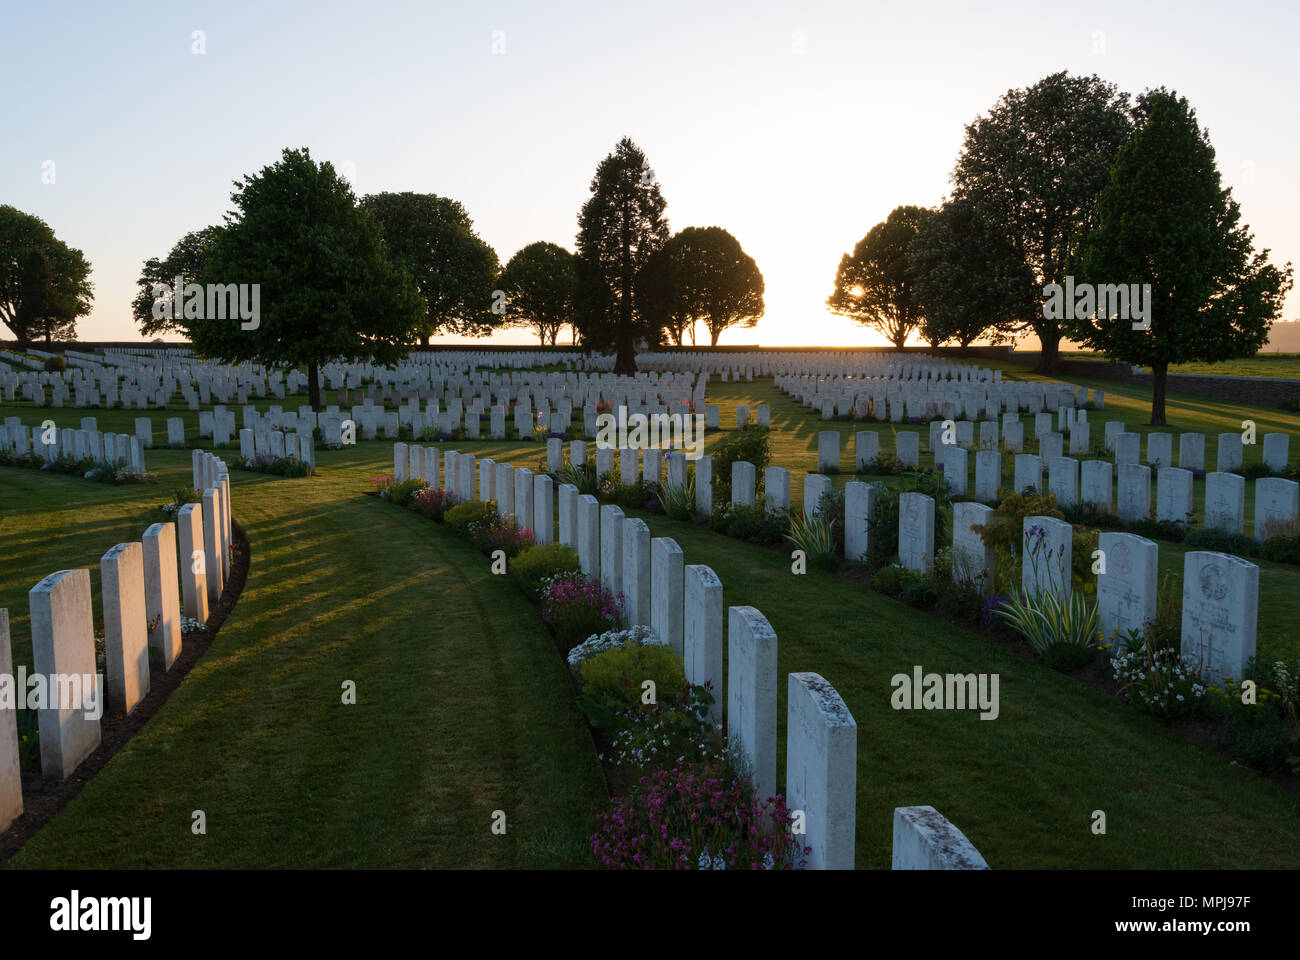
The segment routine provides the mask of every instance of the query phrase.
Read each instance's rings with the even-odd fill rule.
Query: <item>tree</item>
[[[21,345],[40,337],[47,340],[75,338],[75,319],[89,313],[93,300],[92,284],[89,279],[91,269],[82,252],[63,243],[43,220],[6,205],[0,205],[0,317]],[[24,289],[41,300],[39,304],[31,304],[24,310]]]
[[[336,360],[395,364],[407,354],[425,313],[411,275],[390,260],[376,220],[358,207],[350,187],[328,162],[316,164],[305,149],[283,151],[281,161],[237,182],[231,198],[235,206],[209,250],[203,281],[208,284],[257,284],[259,312],[255,319],[186,316],[177,321],[200,354],[230,362],[254,361],[282,367],[305,365],[308,371],[310,405],[320,410],[319,365]],[[187,292],[186,314],[192,303]]]
[[[663,338],[681,347],[688,327],[694,345],[694,321],[686,315],[679,281],[681,248],[671,239],[649,257],[637,274],[634,290],[636,307],[647,326],[663,331]]]
[[[664,331],[636,308],[634,286],[639,272],[651,256],[668,241],[669,226],[664,216],[665,202],[658,183],[642,151],[626,136],[599,165],[590,185],[591,195],[580,210],[576,262],[575,316],[584,346],[593,350],[613,349],[616,353],[614,373],[635,373],[638,343],[658,344]]]
[[[1031,291],[1035,300],[1042,285],[1063,280],[1066,261],[1078,236],[1095,223],[1095,197],[1108,180],[1110,164],[1131,133],[1128,96],[1096,76],[1074,77],[1062,72],[1048,76],[1029,88],[1008,91],[989,112],[966,127],[962,150],[952,177],[955,199],[974,201],[987,221],[998,226],[1032,272]],[[1020,319],[1037,333],[1041,344],[1040,371],[1053,372],[1059,365],[1060,326],[1036,308]]]
[[[220,226],[209,226],[197,231],[189,232],[176,243],[164,259],[151,258],[145,262],[137,284],[139,289],[132,303],[132,314],[138,325],[142,336],[148,337],[170,332],[177,332],[181,329],[173,318],[175,288],[178,276],[190,280],[202,277],[206,269],[207,255],[219,231]]]
[[[688,227],[672,237],[668,244],[676,268],[673,273],[682,315],[694,341],[694,325],[701,321],[710,332],[711,345],[716,347],[721,331],[733,326],[752,329],[764,312],[764,280],[753,258],[746,254],[734,236],[721,227]]]
[[[1082,238],[1070,265],[1076,284],[1087,283],[1075,303],[1067,303],[1063,324],[1074,339],[1111,357],[1153,368],[1152,425],[1166,425],[1165,396],[1168,365],[1180,362],[1210,362],[1253,355],[1262,347],[1292,285],[1291,264],[1280,269],[1268,263],[1268,249],[1255,254],[1249,229],[1240,223],[1240,207],[1221,183],[1213,149],[1187,100],[1162,88],[1142,94],[1135,111],[1136,131],[1115,160],[1109,181],[1097,200],[1098,224]]]
[[[366,195],[360,205],[378,219],[391,258],[413,277],[426,306],[426,317],[419,330],[420,345],[428,347],[431,335],[452,334],[476,337],[488,336],[501,325],[502,315],[493,312],[493,293],[501,265],[495,251],[475,233],[472,221],[460,202],[431,194],[406,192]]]
[[[921,323],[922,315],[913,291],[914,277],[908,258],[908,250],[922,223],[932,212],[917,206],[900,206],[891,211],[886,220],[876,225],[856,245],[852,254],[843,254],[837,270],[834,290],[826,302],[832,312],[876,329],[901,352],[908,337]]]
[[[554,347],[560,330],[564,325],[573,323],[574,292],[577,281],[573,255],[558,245],[547,242],[535,242],[520,249],[508,262],[498,281],[499,286],[506,296],[505,325],[530,327],[537,332],[542,344]]]
[[[908,257],[915,279],[915,298],[923,314],[921,333],[933,346],[954,339],[963,349],[985,335],[994,343],[1008,341],[1022,319],[1036,307],[1031,270],[998,229],[986,220],[971,201],[948,201],[924,221],[910,247]]]

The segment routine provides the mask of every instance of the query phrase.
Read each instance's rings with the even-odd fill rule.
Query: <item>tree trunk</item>
[[[430,343],[430,335],[426,334],[420,334],[420,344],[422,348],[428,348]]]
[[[1047,374],[1055,373],[1059,370],[1061,361],[1060,352],[1060,344],[1061,336],[1059,332],[1051,333],[1039,332],[1039,336],[1041,348],[1040,359],[1035,372]]]
[[[635,375],[637,368],[635,344],[630,337],[621,337],[617,344],[616,360],[613,373],[622,375]]]
[[[710,331],[711,347],[717,347],[721,329],[710,327]]]
[[[324,405],[321,401],[321,394],[319,382],[319,371],[317,363],[313,362],[308,364],[308,372],[309,404],[314,411],[321,412],[324,410]]]
[[[1166,426],[1166,398],[1167,362],[1153,363],[1152,370],[1152,402],[1151,425],[1156,426]]]

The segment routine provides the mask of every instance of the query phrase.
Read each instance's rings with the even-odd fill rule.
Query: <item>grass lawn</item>
[[[1184,363],[1171,365],[1168,372],[1174,374],[1283,378],[1294,379],[1300,378],[1300,354],[1275,352],[1264,352],[1250,358],[1219,361],[1215,363]],[[1100,354],[1091,353],[1070,352],[1062,354],[1069,359],[1090,359],[1105,360]],[[1143,367],[1144,371],[1150,373],[1151,367]]]
[[[320,453],[317,478],[285,480],[232,471],[234,515],[251,537],[252,567],[244,597],[201,663],[153,721],[12,863],[19,866],[563,866],[589,864],[586,837],[603,802],[599,770],[555,649],[529,606],[470,547],[421,517],[363,495],[369,477],[392,469],[391,442]],[[703,528],[629,510],[681,544],[688,563],[708,563],[723,580],[726,605],[753,604],[778,632],[782,745],[786,672],[815,670],[837,687],[858,722],[857,864],[863,868],[888,868],[893,807],[931,803],[966,833],[994,867],[1291,867],[1300,844],[1300,804],[1281,789],[1124,705],[976,635],[826,573],[791,574],[789,555],[722,537]],[[0,538],[23,559],[0,572],[0,601],[15,613],[20,663],[28,661],[25,590],[54,568],[97,564],[99,555],[120,539],[138,537],[169,489],[188,483],[188,452],[150,451],[159,487],[116,487],[0,467]],[[792,469],[796,504],[822,428],[852,433],[866,425],[822,422],[764,381],[710,385],[725,424],[734,424],[735,403],[772,403],[774,463]],[[894,711],[889,678],[916,665],[928,672],[996,673],[1000,676],[1001,716],[985,722],[973,711]],[[1261,564],[1261,623],[1291,634],[1300,614],[1300,570]],[[476,441],[439,445],[534,468],[545,453],[537,443]],[[1174,399],[1183,428],[1217,432],[1185,398]],[[101,413],[100,426],[127,430],[135,411]],[[513,828],[504,838],[487,829],[494,809],[505,809]],[[1181,547],[1161,544],[1161,568],[1181,571]],[[340,684],[357,680],[360,704],[339,706]],[[190,813],[207,812],[208,837],[190,836]],[[1108,391],[1106,418],[1123,413],[1125,398]],[[1108,834],[1090,832],[1094,810],[1106,811]],[[62,425],[75,425],[79,411],[45,411]],[[1297,418],[1276,412],[1277,428],[1297,433]],[[879,425],[882,450],[892,450],[890,427]]]
[[[14,867],[503,867],[588,866],[594,814],[606,806],[603,778],[553,641],[513,584],[492,575],[480,554],[426,520],[360,494],[368,478],[392,460],[390,445],[366,444],[343,453],[322,453],[317,478],[283,479],[232,471],[234,519],[249,533],[253,563],[242,599],[205,656],[160,712],[10,864]],[[26,591],[45,573],[87,565],[98,590],[98,557],[119,540],[138,539],[146,525],[164,517],[155,509],[165,491],[189,483],[189,453],[151,450],[148,459],[160,486],[114,486],[0,466],[1,605],[12,610],[17,663],[31,663]],[[507,834],[490,833],[493,810],[506,811]],[[206,813],[207,836],[191,835],[191,814]],[[342,705],[342,684],[356,682],[357,705]]]

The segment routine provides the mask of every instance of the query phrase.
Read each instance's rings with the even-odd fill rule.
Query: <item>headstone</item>
[[[1289,435],[1282,433],[1268,433],[1263,435],[1262,454],[1262,461],[1267,468],[1275,472],[1285,472],[1289,462]]]
[[[806,519],[811,519],[816,515],[821,505],[823,497],[832,492],[833,486],[831,478],[818,474],[807,474],[804,479],[803,496],[803,514]]]
[[[790,474],[788,469],[774,466],[765,468],[764,491],[764,509],[768,513],[788,512],[790,507]]]
[[[906,466],[915,467],[919,466],[920,434],[914,431],[901,431],[897,434],[896,443],[896,456],[899,461]],[[872,436],[877,436],[873,431]]]
[[[845,500],[844,534],[845,538],[845,557],[850,560],[865,560],[870,547],[869,530],[870,519],[874,516],[877,492],[874,486],[858,481],[850,481],[844,486]]]
[[[722,722],[723,689],[723,585],[712,569],[703,565],[684,565],[683,657],[687,682],[692,685],[709,685],[713,701],[710,711],[715,723]]]
[[[1216,681],[1224,677],[1242,677],[1255,654],[1258,612],[1259,567],[1240,558],[1210,551],[1188,551],[1184,558],[1181,652],[1184,662],[1208,681]]]
[[[1022,591],[1034,598],[1044,591],[1055,593],[1062,599],[1068,599],[1072,589],[1072,560],[1073,528],[1069,523],[1055,518],[1043,516],[1028,516],[1023,519],[1022,553]]]
[[[756,796],[764,798],[776,791],[777,677],[777,636],[764,616],[752,606],[731,606],[728,612],[727,721],[728,736],[733,749],[750,772]]]
[[[155,658],[164,671],[170,669],[182,649],[182,632],[180,618],[180,585],[178,575],[176,525],[172,523],[155,523],[147,528],[142,539],[146,616],[149,627],[148,642],[151,658]]]
[[[653,632],[660,642],[668,645],[681,656],[684,650],[683,625],[684,555],[679,545],[671,538],[653,538],[651,546],[652,558],[651,623]]]
[[[838,431],[819,431],[818,436],[818,473],[831,473],[838,472],[840,455],[840,435]]]
[[[935,500],[927,495],[914,492],[900,493],[899,510],[899,554],[900,564],[907,569],[925,572],[932,566],[934,553],[934,520]]]
[[[1179,468],[1170,467],[1157,470],[1156,514],[1157,521],[1175,523],[1185,526],[1189,524],[1192,510],[1193,475],[1190,471]]]
[[[1001,485],[1002,467],[1002,456],[996,449],[983,449],[976,452],[975,489],[975,499],[984,503],[996,503],[998,499],[998,490]]]
[[[858,431],[855,436],[855,448],[856,472],[865,472],[867,466],[878,460],[878,432],[873,431]]]
[[[1173,436],[1169,433],[1152,433],[1147,435],[1147,463],[1154,468],[1173,466]]]
[[[1124,432],[1117,435],[1114,442],[1115,456],[1116,466],[1131,463],[1135,464],[1140,462],[1140,435],[1136,433]]]
[[[600,512],[600,581],[610,592],[617,594],[623,591],[622,572],[622,537],[624,513],[617,505],[602,505]]]
[[[223,585],[221,570],[221,541],[218,516],[218,494],[216,488],[210,487],[203,492],[202,506],[203,544],[208,604],[210,609],[215,609],[219,602]]]
[[[807,869],[854,869],[856,823],[857,724],[840,696],[826,680],[816,673],[792,673],[788,675],[787,714],[786,802],[790,809],[804,811],[807,834],[800,840],[811,848],[807,860]]]
[[[1216,467],[1219,472],[1237,472],[1241,470],[1243,461],[1243,445],[1241,433],[1220,433],[1218,437],[1218,445]]]
[[[1179,438],[1179,467],[1190,470],[1204,470],[1205,435],[1200,433],[1182,433]]]
[[[1041,491],[1042,485],[1042,459],[1038,455],[1022,454],[1016,454],[1014,464],[1014,492],[1023,493],[1032,488],[1036,491]]]
[[[554,542],[554,498],[552,477],[546,473],[533,476],[533,488],[532,492],[533,508],[532,526],[535,544],[550,544]]]
[[[589,494],[583,494],[578,497],[578,549],[581,572],[589,576],[598,577],[600,572],[600,504],[596,497]]]
[[[1117,492],[1118,516],[1123,523],[1131,523],[1147,519],[1150,514],[1150,499],[1151,471],[1149,467],[1134,463],[1125,463],[1118,466]]]
[[[714,464],[711,456],[701,456],[695,463],[695,482],[696,510],[702,516],[706,517],[711,516],[713,505],[713,472]]]
[[[1204,527],[1239,535],[1243,530],[1244,516],[1245,478],[1236,474],[1219,472],[1211,472],[1205,476]]]
[[[177,522],[180,557],[180,572],[184,615],[203,624],[207,622],[209,609],[206,576],[207,567],[201,504],[191,503],[182,506],[177,515]]]
[[[624,612],[628,625],[651,625],[651,540],[649,528],[644,521],[638,518],[624,518],[622,522],[621,545],[622,590],[624,595]]]
[[[17,733],[17,711],[12,709],[0,709],[0,835],[23,812],[19,744]],[[7,608],[0,608],[0,677],[14,677],[13,669],[9,617]]]
[[[149,691],[150,673],[142,545],[138,541],[118,544],[103,555],[100,563],[105,636],[105,660],[110,709],[116,713],[129,714]]]
[[[974,528],[988,525],[993,522],[994,511],[992,507],[979,503],[960,501],[953,504],[953,564],[952,575],[954,582],[974,585],[984,591],[991,588],[993,581],[993,549]]]
[[[1254,538],[1258,543],[1276,537],[1295,536],[1297,531],[1297,514],[1300,503],[1300,484],[1286,479],[1265,477],[1255,481],[1254,520]]]
[[[518,467],[513,470],[514,493],[514,514],[518,523],[522,525],[527,525],[533,515],[533,475],[531,469],[524,467]]]
[[[988,863],[965,835],[931,806],[895,807],[893,833],[892,870],[989,870]]]
[[[1154,623],[1157,614],[1158,562],[1158,546],[1155,542],[1133,534],[1104,531],[1099,534],[1098,548],[1104,563],[1098,572],[1097,589],[1097,607],[1102,639],[1109,642],[1117,630],[1122,637],[1131,629],[1143,634],[1148,624]]]
[[[578,489],[574,484],[562,483],[558,489],[558,538],[560,543],[573,547],[576,551],[578,544]]]
[[[1058,457],[1049,461],[1049,492],[1054,496],[1059,507],[1072,507],[1078,503],[1079,461],[1069,457]]]
[[[949,486],[953,497],[966,497],[968,482],[968,452],[964,447],[953,445],[941,445],[944,478]]]
[[[42,774],[66,780],[82,761],[98,747],[101,741],[101,728],[97,713],[103,709],[102,690],[96,685],[94,690],[85,689],[97,678],[89,569],[63,570],[47,576],[28,591],[34,672],[47,677],[81,678],[81,703],[70,702],[64,697],[37,711]]]
[[[1081,477],[1080,484],[1082,501],[1092,505],[1101,513],[1108,514],[1112,513],[1112,465],[1109,461],[1099,460],[1086,460],[1081,465]]]
[[[732,465],[731,490],[731,506],[737,506],[750,507],[754,506],[756,481],[756,469],[753,464],[745,461],[733,461]]]

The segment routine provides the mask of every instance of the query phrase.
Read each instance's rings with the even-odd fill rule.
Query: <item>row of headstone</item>
[[[42,579],[28,592],[34,674],[44,678],[45,701],[37,709],[42,774],[66,780],[100,744],[102,715],[129,715],[149,693],[151,666],[170,671],[182,649],[182,614],[204,623],[230,572],[229,476],[224,464],[210,455],[195,450],[194,483],[203,493],[202,503],[182,506],[175,522],[151,524],[139,541],[116,544],[100,560],[101,607],[105,638],[105,677],[97,673],[90,570],[83,568],[58,571]],[[16,730],[16,711],[0,709],[0,832],[23,810]],[[8,610],[0,610],[0,674],[13,676]]]
[[[761,797],[776,790],[777,710],[776,633],[758,609],[740,606],[729,608],[725,636],[730,660],[724,689],[723,675],[724,611],[722,582],[708,566],[686,564],[682,549],[672,538],[652,538],[644,520],[626,517],[618,505],[602,504],[566,482],[554,489],[551,476],[518,467],[432,447],[424,448],[394,444],[395,476],[419,475],[436,484],[440,461],[452,496],[496,500],[500,512],[531,528],[538,542],[560,541],[576,548],[582,570],[621,598],[628,625],[647,625],[656,639],[682,656],[690,684],[710,684],[715,696],[714,719],[721,724],[724,702],[729,734],[753,771],[755,790]],[[856,724],[834,688],[815,673],[793,673],[788,676],[787,805],[805,812],[811,869],[849,869],[853,867],[856,799]],[[472,485],[475,464],[478,468],[478,488]]]
[[[62,457],[79,461],[89,460],[112,466],[127,466],[140,475],[146,472],[145,453],[146,443],[144,438],[125,434],[102,433],[95,428],[94,418],[83,419],[81,429],[59,428],[51,423],[27,428],[18,417],[7,417],[0,433],[0,450],[16,455],[31,455],[50,463]]]

